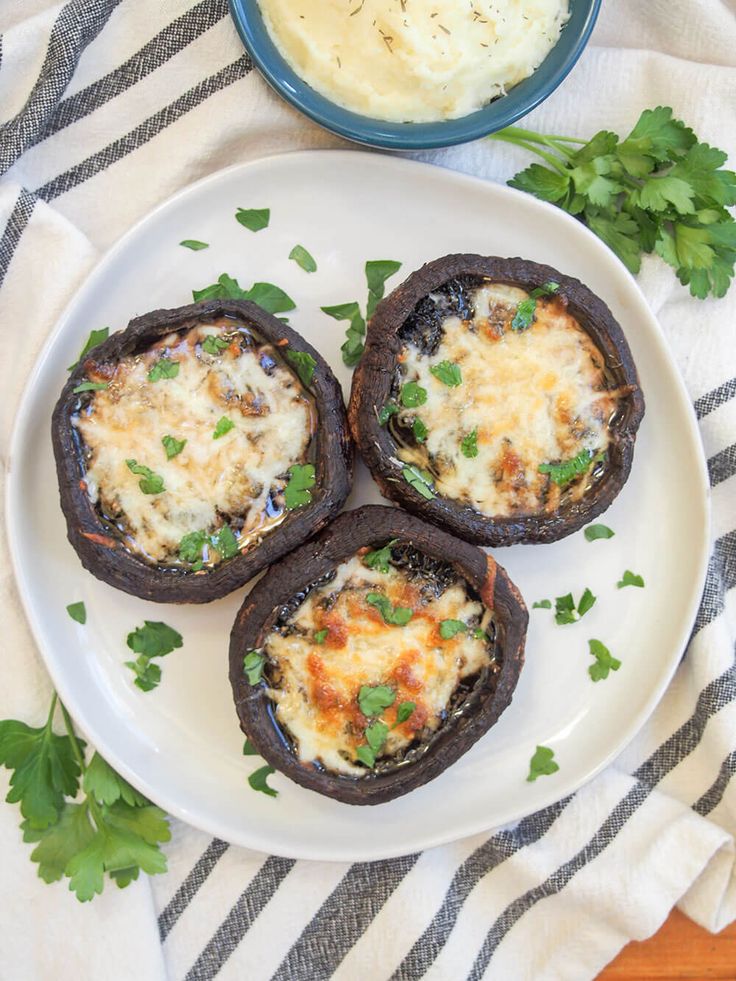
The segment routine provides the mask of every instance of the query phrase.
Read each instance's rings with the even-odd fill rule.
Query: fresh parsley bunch
[[[736,173],[723,169],[727,154],[700,141],[682,121],[673,118],[672,108],[660,107],[643,112],[631,133],[622,142],[615,133],[603,130],[587,141],[556,135],[543,135],[514,126],[493,134],[493,139],[517,145],[538,155],[547,165],[534,163],[510,180],[509,185],[552,203],[580,219],[614,251],[633,274],[639,271],[642,253],[656,253],[674,268],[681,283],[688,286],[693,297],[724,297],[733,278],[736,259],[736,222],[726,208],[736,203]]]
[[[166,872],[166,859],[158,845],[171,839],[166,814],[140,794],[121,777],[95,752],[89,761],[85,760],[85,743],[76,734],[67,711],[54,694],[46,723],[38,729],[16,720],[0,720],[0,763],[13,771],[6,801],[21,804],[23,840],[36,845],[30,858],[38,864],[39,875],[47,884],[68,877],[70,888],[83,903],[103,891],[105,872],[121,889],[137,878],[141,870],[150,874]],[[58,703],[66,729],[65,735],[55,734],[52,723]]]

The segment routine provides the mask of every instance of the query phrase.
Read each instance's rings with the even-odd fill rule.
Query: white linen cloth
[[[288,861],[228,846],[174,820],[168,873],[119,891],[111,884],[91,904],[79,905],[64,882],[49,886],[39,880],[20,833],[18,806],[0,803],[0,978],[15,981],[117,978],[335,979],[575,979],[591,978],[631,939],[653,935],[675,904],[713,932],[735,919],[736,749],[736,287],[721,301],[692,300],[660,260],[646,260],[639,281],[666,334],[698,413],[713,485],[715,551],[696,631],[672,685],[646,727],[616,763],[572,798],[506,829],[402,859],[354,866]],[[280,151],[341,144],[282,103],[250,67],[222,0],[75,0],[65,5],[39,0],[6,0],[0,7],[0,391],[0,435],[4,467],[14,410],[43,342],[58,315],[104,250],[148,210],[191,181],[233,163]],[[731,0],[606,0],[592,40],[570,77],[524,124],[545,131],[587,136],[604,127],[625,134],[645,107],[667,104],[705,140],[726,150],[736,166],[736,4]],[[31,640],[6,557],[0,568],[4,647],[0,715],[39,724],[48,707],[49,682]],[[435,163],[502,182],[528,162],[527,155],[488,140],[419,155]],[[2,770],[0,792],[7,791],[7,771]]]

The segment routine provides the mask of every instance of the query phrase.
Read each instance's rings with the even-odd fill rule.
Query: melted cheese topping
[[[409,342],[402,351],[406,382],[415,381],[427,391],[427,403],[398,417],[401,425],[410,426],[418,416],[428,429],[425,444],[399,446],[398,458],[431,471],[437,494],[469,503],[481,513],[499,517],[556,510],[560,502],[560,487],[537,469],[543,464],[564,462],[584,451],[604,452],[609,443],[609,420],[616,407],[615,393],[606,390],[603,355],[557,297],[537,300],[535,320],[526,330],[513,330],[510,325],[520,302],[529,295],[516,287],[492,284],[480,287],[473,295],[474,318],[468,322],[451,315],[442,322],[442,340],[434,354],[427,356]],[[444,360],[460,366],[463,383],[450,388],[430,372]],[[477,455],[469,458],[462,451],[462,440],[477,430]],[[578,498],[587,489],[589,476],[577,480],[566,493]]]
[[[388,574],[367,568],[357,556],[338,567],[335,579],[312,590],[288,621],[289,631],[284,635],[274,630],[268,637],[263,649],[276,670],[279,685],[268,692],[276,704],[276,718],[294,737],[300,761],[317,762],[334,771],[357,776],[365,775],[366,769],[356,763],[355,747],[365,743],[364,729],[372,721],[362,715],[357,699],[361,686],[389,685],[397,695],[393,704],[381,713],[380,720],[393,727],[399,704],[408,700],[417,706],[407,721],[391,730],[380,754],[389,756],[406,748],[420,732],[437,730],[459,681],[477,673],[492,660],[485,640],[473,637],[473,629],[490,617],[480,602],[470,599],[463,581],[455,581],[438,598],[392,566]],[[371,591],[386,595],[394,606],[411,607],[414,615],[405,627],[386,624],[379,610],[365,600]],[[439,623],[452,618],[469,625],[470,629],[447,640],[440,636]],[[323,643],[318,645],[313,634],[328,629]]]
[[[315,425],[314,407],[292,372],[281,362],[270,345],[262,343],[234,322],[225,320],[195,327],[183,335],[172,334],[146,352],[111,365],[88,365],[88,375],[109,379],[109,388],[95,392],[89,406],[75,420],[88,454],[86,480],[90,498],[123,532],[128,546],[160,564],[177,560],[181,538],[192,532],[212,533],[228,522],[243,549],[283,518],[283,477],[290,466],[304,461]],[[126,461],[133,459],[164,479],[164,492],[147,495],[140,488],[141,475],[132,473]],[[177,376],[149,381],[149,371],[163,357],[178,364]],[[207,354],[200,345],[209,334],[230,344],[216,355]],[[165,436],[187,441],[182,451],[169,459],[161,439]],[[215,428],[223,416],[233,425],[224,435],[214,439]],[[210,549],[209,562],[218,560]]]

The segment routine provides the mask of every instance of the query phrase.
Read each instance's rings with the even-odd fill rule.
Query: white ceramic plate
[[[54,683],[79,726],[110,763],[165,810],[228,841],[275,854],[310,859],[369,860],[411,852],[501,825],[568,795],[609,763],[638,730],[664,691],[685,646],[699,600],[707,559],[709,512],[706,470],[693,412],[660,330],[631,277],[608,249],[575,219],[518,191],[409,161],[359,152],[319,151],[268,158],[217,173],[173,197],[126,234],[99,264],[58,323],[28,384],[12,443],[7,502],[8,527],[16,575],[30,622]],[[531,610],[526,664],[512,704],[494,728],[440,778],[399,800],[372,808],[348,807],[302,789],[276,773],[277,800],[251,791],[245,779],[259,761],[244,757],[227,675],[228,632],[245,590],[205,607],[158,606],[118,592],[85,573],[65,536],[65,524],[58,504],[49,430],[50,414],[71,364],[92,327],[123,328],[134,314],[190,302],[192,288],[202,288],[226,271],[245,286],[262,279],[283,287],[298,303],[290,322],[326,356],[349,392],[350,374],[339,358],[345,327],[320,312],[319,306],[366,298],[363,264],[370,259],[401,259],[406,274],[427,260],[453,251],[527,257],[578,277],[603,298],[623,326],[637,363],[647,404],[630,480],[602,520],[616,531],[615,538],[588,543],[581,532],[553,545],[517,546],[497,553],[528,602],[592,588],[599,601],[580,623],[558,627],[550,610]],[[163,684],[146,695],[134,687],[124,638],[145,618],[166,621],[183,633],[184,647],[162,660]],[[623,661],[621,670],[595,685],[588,676],[588,638],[599,638]],[[560,771],[527,783],[528,762],[537,743],[554,747]],[[236,207],[271,207],[271,226],[255,235],[234,221]],[[380,499],[365,469],[360,464],[349,507]],[[309,276],[286,257],[297,242],[310,249],[320,267]],[[64,607],[78,599],[87,603],[88,625],[81,627],[69,619]],[[647,588],[615,588],[625,568],[643,575]],[[212,243],[206,251],[190,252],[177,244],[187,237]]]

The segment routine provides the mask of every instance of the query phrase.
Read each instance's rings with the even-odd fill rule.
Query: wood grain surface
[[[643,942],[633,942],[627,945],[618,956],[598,977],[598,981],[699,981],[713,979],[736,981],[736,922],[714,936],[695,924],[677,910],[673,910],[668,919],[654,936]]]

